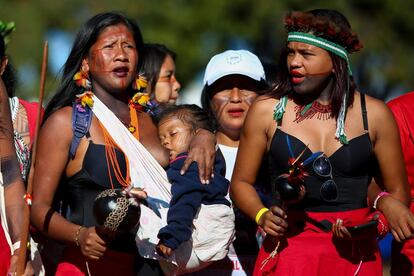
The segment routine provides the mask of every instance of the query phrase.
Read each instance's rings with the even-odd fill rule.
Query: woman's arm
[[[370,183],[368,192],[369,200],[372,204],[376,201],[376,209],[382,212],[388,221],[390,229],[395,239],[399,241],[412,237],[412,229],[414,229],[414,217],[411,211],[401,201],[389,196],[379,196],[381,192],[385,189],[382,179],[378,177]],[[400,136],[400,141],[403,148],[409,149],[412,142],[409,128],[405,119],[404,111],[402,109],[403,107],[399,104],[398,100],[395,100],[390,107],[392,111],[398,127]],[[413,159],[409,156],[405,156],[405,161]],[[411,151],[408,151],[403,153],[405,155]]]
[[[257,173],[266,150],[268,142],[271,140],[273,132],[269,129],[273,123],[273,116],[272,112],[274,104],[274,100],[263,100],[259,98],[253,104],[250,108],[243,127],[235,166],[230,187],[231,196],[236,206],[244,213],[253,220],[256,220],[256,216],[264,207],[256,191],[253,186],[255,182]],[[263,214],[258,222],[267,233],[276,236],[282,234],[287,226],[285,221],[286,215],[284,211],[279,207],[273,206],[270,213],[267,211]]]
[[[379,168],[379,173],[369,186],[368,193],[369,201],[373,204],[376,200],[376,209],[382,212],[387,219],[392,233],[397,241],[403,240],[411,237],[414,226],[414,217],[407,207],[410,203],[409,189],[403,156],[400,141],[399,130],[392,114],[388,107],[383,102],[367,97],[368,117],[373,128],[374,140],[373,138],[374,152],[377,159]],[[391,194],[389,196],[384,196],[377,198],[384,189]],[[370,112],[372,116],[370,119]]]
[[[102,256],[106,248],[105,242],[97,235],[94,227],[88,228],[84,228],[70,222],[53,210],[52,203],[61,178],[65,173],[67,163],[69,159],[69,150],[73,134],[71,122],[72,111],[72,107],[66,107],[57,111],[47,119],[39,134],[35,164],[35,169],[33,185],[33,202],[31,210],[31,221],[36,227],[50,238],[70,244],[80,246],[83,254],[92,259],[97,259]]]
[[[25,189],[17,159],[16,154],[13,137],[14,137],[9,102],[4,83],[0,77],[0,160],[1,164],[0,165],[3,178],[5,205],[5,210],[10,237],[13,244],[16,244],[20,239],[22,229],[24,204],[23,196],[25,192]],[[12,255],[10,263],[10,272],[14,272],[15,266],[17,262],[17,250]]]
[[[413,237],[412,229],[414,229],[414,216],[409,208],[400,201],[396,199],[392,196],[384,196],[378,197],[383,190],[377,183],[374,179],[369,186],[368,192],[369,202],[373,203],[376,199],[376,210],[380,211],[385,217],[388,223],[389,228],[395,239],[399,242],[409,238]]]
[[[204,184],[208,184],[211,177],[214,177],[214,164],[216,148],[215,147],[216,143],[216,139],[215,135],[211,132],[207,130],[203,129],[199,129],[190,144],[189,149],[188,155],[181,170],[181,174],[185,174],[188,169],[193,161],[197,162],[198,168],[200,181]]]
[[[368,97],[367,98],[367,103],[368,115],[371,137],[373,144],[373,150],[378,163],[379,173],[378,183],[383,183],[385,188],[394,198],[399,200],[408,207],[410,201],[409,192],[409,188],[401,146],[398,128],[391,112],[387,106],[381,101]]]
[[[57,240],[65,242],[74,242],[76,230],[76,226],[66,220],[52,209],[52,203],[61,178],[64,174],[67,162],[69,159],[68,153],[72,137],[71,122],[71,108],[63,108],[55,113],[49,118],[41,129],[39,134],[36,158],[35,163],[35,169],[33,185],[33,200],[31,216],[32,223],[41,231],[50,237]]]

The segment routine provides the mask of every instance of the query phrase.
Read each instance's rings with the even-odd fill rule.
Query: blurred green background
[[[81,1],[77,0],[64,1],[48,0],[31,1],[22,0],[0,0],[0,21],[15,21],[17,28],[11,37],[11,41],[8,45],[8,53],[19,73],[19,85],[17,93],[21,97],[34,100],[38,93],[42,49],[44,40],[49,40],[49,64],[46,91],[46,97],[50,97],[57,85],[59,70],[66,58],[76,31],[88,18],[99,12],[116,10],[125,12],[129,16],[135,18],[140,25],[145,41],[163,43],[178,53],[177,74],[183,88],[183,94],[193,93],[189,87],[193,87],[192,91],[201,89],[204,68],[211,56],[224,50],[246,48],[257,54],[262,60],[277,63],[280,48],[285,42],[286,36],[283,29],[282,18],[288,10],[305,10],[317,8],[332,8],[337,9],[347,16],[353,28],[359,35],[364,47],[361,51],[351,56],[352,67],[360,90],[377,97],[388,100],[400,94],[414,90],[414,50],[414,1],[394,0],[375,0],[322,1],[292,0],[288,1],[266,0],[141,0],[134,1],[118,0]]]

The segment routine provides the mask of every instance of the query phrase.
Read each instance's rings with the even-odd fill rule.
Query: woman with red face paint
[[[217,142],[226,162],[226,179],[231,180],[240,139],[240,135],[246,116],[251,105],[258,95],[268,87],[266,82],[264,69],[258,57],[247,50],[229,50],[212,57],[207,65],[204,78],[204,87],[201,98],[202,106],[215,120]],[[253,271],[253,265],[259,249],[261,235],[256,224],[236,209],[235,211],[236,217],[236,238],[229,250],[228,259],[223,260],[200,272],[206,275],[213,273],[215,268],[219,273],[226,275],[250,275]],[[268,173],[264,172],[267,167],[267,163],[263,163],[261,176],[257,182],[256,189],[265,205],[270,207],[270,189],[267,189]],[[259,237],[259,243],[255,236]]]
[[[367,204],[368,189],[372,176],[377,177],[394,198],[408,204],[407,182],[397,127],[390,111],[384,103],[357,91],[353,80],[348,54],[359,50],[362,46],[346,18],[339,11],[320,9],[307,12],[291,12],[285,18],[285,27],[288,33],[287,44],[280,58],[278,83],[269,93],[256,99],[251,108],[242,131],[240,145],[230,190],[235,205],[263,228],[267,235],[256,262],[254,275],[382,275],[381,259],[376,242],[376,232],[386,231],[382,220],[376,220],[380,213],[371,214]],[[271,168],[272,186],[277,203],[269,209],[262,204],[253,187],[262,157],[268,156]]]
[[[153,192],[157,187],[154,183],[169,184],[161,174],[165,172],[160,165],[166,166],[168,162],[168,152],[161,146],[156,127],[146,112],[148,95],[142,92],[146,82],[139,77],[139,72],[143,41],[140,30],[134,21],[119,13],[111,12],[95,15],[82,26],[75,39],[72,49],[64,66],[61,84],[46,108],[44,121],[39,136],[33,187],[33,200],[31,216],[32,223],[47,237],[65,244],[65,249],[58,265],[56,275],[161,275],[162,273],[157,261],[145,259],[138,254],[135,235],[132,231],[116,232],[109,236],[102,229],[118,225],[125,215],[114,211],[110,225],[104,224],[98,227],[96,214],[93,209],[95,199],[102,191],[110,189],[124,189],[129,190],[133,187],[144,188],[148,196],[154,196]],[[193,161],[197,161],[201,180],[205,184],[211,173],[211,168],[214,161],[214,136],[210,131],[201,130],[196,136],[182,171],[185,171]],[[55,201],[59,201],[68,206],[68,213],[56,206]],[[152,211],[141,205],[141,219],[143,210]],[[164,191],[168,196],[168,186]],[[142,222],[138,228],[144,227]]]

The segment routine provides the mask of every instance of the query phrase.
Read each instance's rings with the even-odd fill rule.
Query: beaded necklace
[[[113,171],[116,179],[124,188],[129,186],[131,181],[129,167],[129,162],[127,158],[126,159],[127,167],[126,165],[127,170],[124,177],[118,162],[115,149],[121,150],[120,148],[114,141],[110,135],[107,129],[99,122],[104,137],[105,149],[105,153],[107,162],[107,166],[109,174],[109,179],[113,190],[114,186],[112,176],[110,172]],[[137,110],[144,110],[148,107],[147,101],[149,101],[149,95],[142,93],[136,93],[129,102],[128,106],[130,114],[130,122],[128,126],[126,126],[131,134],[138,140],[140,139],[139,134],[139,123]],[[93,94],[91,91],[88,91],[76,96],[83,108],[93,108],[94,103],[92,98]]]
[[[314,117],[316,115],[318,120],[327,120],[331,118],[332,106],[331,104],[327,105],[322,104],[316,100],[306,105],[302,106],[299,106],[301,105],[295,107],[296,115],[294,122],[298,123],[306,119],[310,119]]]

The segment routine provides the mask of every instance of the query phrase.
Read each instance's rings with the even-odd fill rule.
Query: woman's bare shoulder
[[[266,96],[262,95],[264,96],[258,96],[250,108],[249,113],[251,109],[252,110],[256,113],[263,114],[272,113],[275,106],[279,101],[277,99]]]
[[[46,119],[45,124],[48,123],[65,123],[69,118],[69,123],[71,123],[72,112],[72,108],[71,106],[67,106],[59,109],[54,112]]]
[[[259,96],[254,102],[249,109],[247,117],[244,125],[254,132],[256,133],[261,130],[265,131],[262,133],[267,133],[272,127],[274,123],[273,115],[275,107],[279,101],[276,99],[264,96]]]
[[[42,133],[46,132],[55,136],[70,140],[72,137],[72,106],[68,106],[59,109],[49,116],[44,123],[42,127]]]
[[[365,95],[366,103],[366,107],[368,122],[369,130],[371,134],[372,132],[372,137],[379,137],[390,132],[396,131],[396,125],[394,117],[389,107],[385,103],[385,102],[381,100],[371,96]],[[357,97],[360,97],[361,93],[357,93]]]
[[[368,118],[374,119],[376,120],[389,117],[389,116],[393,116],[389,108],[383,100],[370,96],[366,94],[365,93],[366,107],[368,115]],[[359,92],[355,94],[358,98],[358,103],[360,98],[362,93]]]

